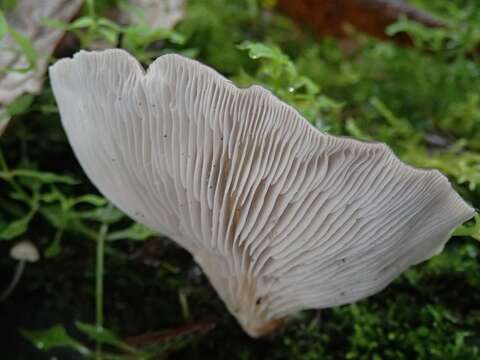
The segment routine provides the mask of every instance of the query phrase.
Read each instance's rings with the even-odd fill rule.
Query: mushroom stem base
[[[250,336],[254,338],[258,338],[269,334],[273,332],[283,325],[284,322],[286,318],[284,316],[283,318],[273,319],[263,324],[262,326],[253,328],[244,328],[244,329]]]

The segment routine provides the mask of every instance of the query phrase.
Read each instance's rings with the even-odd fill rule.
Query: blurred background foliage
[[[7,108],[13,120],[0,142],[0,284],[8,284],[16,263],[6,255],[14,242],[28,238],[41,250],[41,261],[28,265],[18,288],[0,307],[0,335],[3,359],[65,359],[98,358],[111,359],[204,358],[215,359],[479,359],[480,353],[480,218],[460,227],[441,255],[408,271],[381,293],[352,305],[317,311],[306,311],[292,317],[281,332],[260,340],[248,339],[228,313],[188,253],[125,217],[100,196],[80,169],[63,132],[51,90],[47,83],[39,96],[23,95]],[[437,168],[448,176],[456,190],[474,207],[480,205],[480,5],[474,0],[415,0],[410,2],[448,23],[447,28],[428,28],[403,18],[386,29],[388,35],[408,33],[414,41],[410,48],[372,39],[351,28],[347,39],[320,38],[274,11],[276,1],[238,0],[189,0],[185,16],[173,30],[148,28],[145,24],[121,25],[106,17],[109,8],[124,5],[122,0],[88,0],[77,19],[69,24],[46,20],[48,26],[62,27],[75,35],[79,48],[91,48],[98,40],[127,49],[146,65],[163,53],[175,52],[201,60],[243,87],[259,83],[296,108],[320,130],[362,139],[386,142],[402,160],[414,166]],[[36,57],[27,41],[18,43],[34,65]],[[3,11],[14,5],[14,0],[1,1]],[[100,316],[105,318],[101,328],[93,326]],[[105,254],[105,265],[99,269],[99,261]],[[0,20],[0,33],[8,30]]]

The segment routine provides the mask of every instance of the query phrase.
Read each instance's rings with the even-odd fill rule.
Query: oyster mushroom
[[[453,229],[474,215],[474,211],[453,189],[446,177],[436,170],[417,169],[400,162],[385,144],[363,142],[348,138],[328,135],[311,126],[295,109],[282,102],[262,87],[238,88],[213,70],[195,61],[175,55],[166,55],[159,58],[145,71],[134,57],[119,49],[100,52],[79,52],[71,59],[60,60],[50,68],[50,78],[65,130],[80,164],[99,191],[135,220],[168,236],[191,253],[229,309],[249,335],[257,337],[272,331],[290,313],[309,308],[324,308],[353,302],[379,292],[404,270],[441,252]]]

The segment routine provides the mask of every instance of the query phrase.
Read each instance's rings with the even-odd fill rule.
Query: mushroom
[[[0,301],[5,301],[13,291],[20,280],[27,262],[33,263],[39,261],[39,253],[36,247],[32,242],[28,241],[22,241],[17,243],[11,248],[10,253],[10,257],[18,261],[14,275],[9,285],[5,291],[0,295]]]
[[[446,177],[436,170],[416,169],[401,162],[385,144],[332,136],[317,130],[293,108],[259,86],[240,89],[213,70],[199,62],[176,55],[162,55],[145,71],[135,58],[119,48],[100,52],[79,52],[71,59],[63,59],[50,67],[50,79],[65,131],[81,166],[98,190],[133,219],[168,236],[191,253],[231,312],[250,336],[257,337],[274,330],[288,314],[304,309],[330,307],[353,302],[379,292],[407,268],[441,252],[453,229],[474,215],[474,211],[453,189]]]
[[[166,29],[172,29],[185,15],[186,0],[127,0],[120,3],[118,7],[113,7],[108,13],[108,17],[115,22],[125,25],[133,26],[142,33],[153,32],[157,31],[161,28]],[[90,50],[103,50],[111,47],[111,43],[105,39],[95,41],[90,44]]]
[[[25,92],[35,94],[40,92],[49,59],[57,44],[64,34],[65,30],[53,28],[44,24],[45,19],[53,20],[68,21],[78,12],[84,0],[17,0],[13,9],[5,14],[10,27],[29,39],[38,54],[38,60],[35,68],[28,71],[6,71],[6,69],[27,69],[29,64],[26,56],[20,51],[15,50],[18,46],[14,37],[9,32],[0,40],[0,90],[0,136],[4,132],[10,117],[5,107]]]
[[[145,23],[152,28],[171,28],[184,17],[185,0],[129,0],[126,6],[125,6],[129,11],[121,11],[119,18],[120,21],[128,24],[135,24],[139,22],[140,15],[145,22]]]

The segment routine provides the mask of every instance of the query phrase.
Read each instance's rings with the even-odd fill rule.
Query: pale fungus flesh
[[[5,301],[9,297],[16,287],[20,280],[25,269],[26,263],[35,263],[40,259],[40,255],[38,250],[36,246],[31,242],[27,240],[23,240],[15,244],[10,250],[9,256],[13,259],[18,261],[14,274],[10,283],[6,289],[0,294],[0,302]]]
[[[38,261],[40,257],[38,250],[34,244],[29,241],[25,240],[26,241],[21,241],[16,244],[11,248],[10,253],[10,257],[16,260],[20,261],[24,261],[28,262],[33,263]]]
[[[11,117],[8,111],[8,105],[24,93],[37,94],[41,91],[49,59],[64,34],[65,30],[45,25],[45,19],[67,22],[78,12],[84,0],[16,0],[12,9],[4,13],[9,27],[4,37],[0,38],[0,95],[0,137],[6,129]],[[26,54],[20,49],[16,39],[12,34],[13,30],[29,40],[36,53],[37,60],[35,64],[30,64]]]
[[[297,111],[260,86],[240,89],[213,70],[198,62],[175,55],[165,55],[159,58],[145,71],[134,57],[117,49],[100,52],[80,52],[71,59],[60,60],[50,68],[50,77],[64,128],[80,164],[99,191],[132,218],[168,236],[192,254],[226,305],[249,335],[257,337],[274,330],[288,314],[304,309],[322,308],[351,303],[380,291],[407,268],[440,253],[455,227],[473,216],[474,211],[453,189],[446,177],[436,170],[416,169],[401,162],[385,144],[361,142],[353,139],[328,135],[311,126]]]

